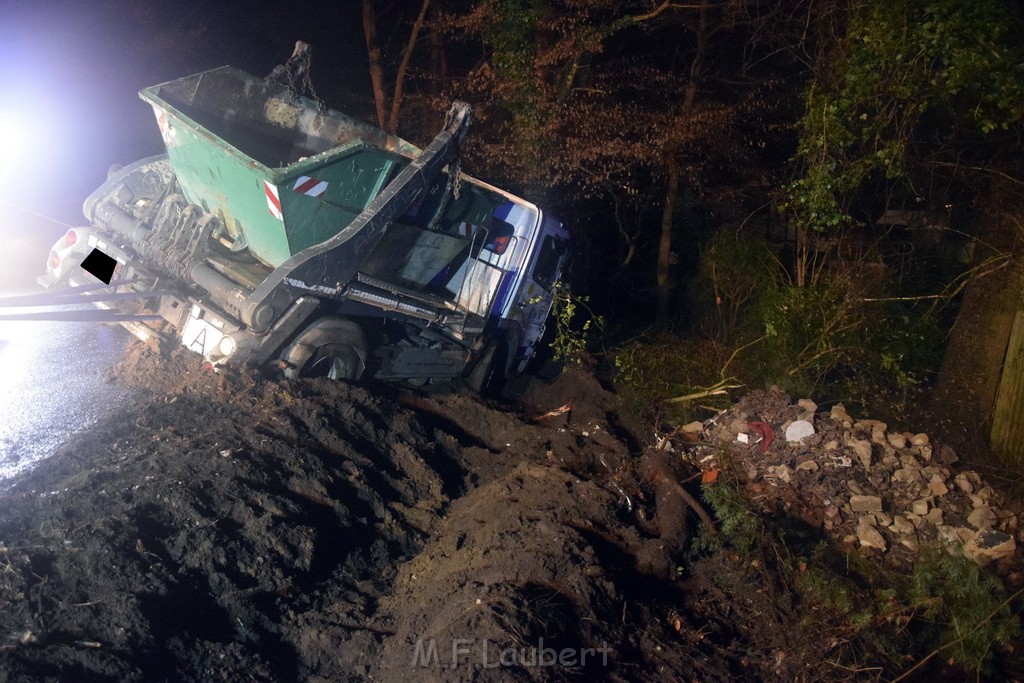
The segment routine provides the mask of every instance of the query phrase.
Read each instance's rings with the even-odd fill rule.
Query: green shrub
[[[967,669],[985,673],[990,662],[993,645],[1013,642],[1021,633],[1019,620],[1007,600],[1007,593],[1001,581],[962,555],[955,556],[936,550],[921,556],[915,566],[907,593],[910,603],[921,612],[921,638],[932,647],[942,648],[944,659],[952,658]]]
[[[752,510],[742,490],[732,483],[720,481],[714,483],[701,485],[702,498],[709,504],[718,522],[718,533],[714,535],[708,534],[704,526],[694,545],[694,550],[698,551],[724,547],[749,555],[755,553],[768,542],[766,526],[760,516]]]

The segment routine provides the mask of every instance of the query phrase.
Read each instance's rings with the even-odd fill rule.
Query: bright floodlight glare
[[[27,382],[31,381],[33,366],[41,360],[38,356],[38,341],[41,334],[45,334],[48,323],[41,321],[0,321],[0,396],[10,396],[23,390]]]
[[[28,155],[32,154],[33,134],[34,126],[26,114],[9,107],[2,107],[0,111],[0,179],[10,178],[29,162]]]

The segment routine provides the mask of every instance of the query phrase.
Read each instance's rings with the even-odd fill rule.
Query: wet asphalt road
[[[98,420],[117,411],[130,399],[132,392],[103,380],[102,371],[117,361],[131,336],[119,326],[90,323],[50,322],[0,322],[0,488],[10,484],[34,465],[51,456],[75,433],[93,427]]]

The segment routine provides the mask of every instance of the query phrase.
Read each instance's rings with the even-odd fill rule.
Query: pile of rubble
[[[764,511],[785,510],[847,544],[858,546],[894,562],[911,561],[924,546],[942,546],[951,552],[962,551],[980,565],[1009,571],[1020,565],[1017,540],[1024,542],[1024,529],[1018,527],[1019,501],[1008,501],[972,470],[956,470],[957,454],[947,445],[934,443],[927,434],[890,431],[883,421],[851,418],[841,403],[822,413],[814,402],[804,398],[794,405],[782,391],[753,392],[729,410],[708,421],[688,424],[682,429],[694,446],[685,449],[684,458],[706,470],[719,469],[733,473],[746,483],[750,499]]]

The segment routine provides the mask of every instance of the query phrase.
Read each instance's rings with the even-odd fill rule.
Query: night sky
[[[293,2],[261,6],[254,3],[189,0],[174,3],[145,0],[101,0],[93,2],[41,0],[1,0],[0,5],[0,126],[14,133],[16,145],[7,144],[0,165],[0,237],[13,264],[0,272],[0,288],[25,286],[42,270],[48,247],[65,228],[12,206],[11,202],[66,223],[82,224],[81,201],[104,181],[108,168],[163,151],[151,110],[136,95],[141,88],[229,63],[261,76],[288,58],[297,39],[313,44],[313,85],[329,105],[368,118],[372,104],[359,2]]]

